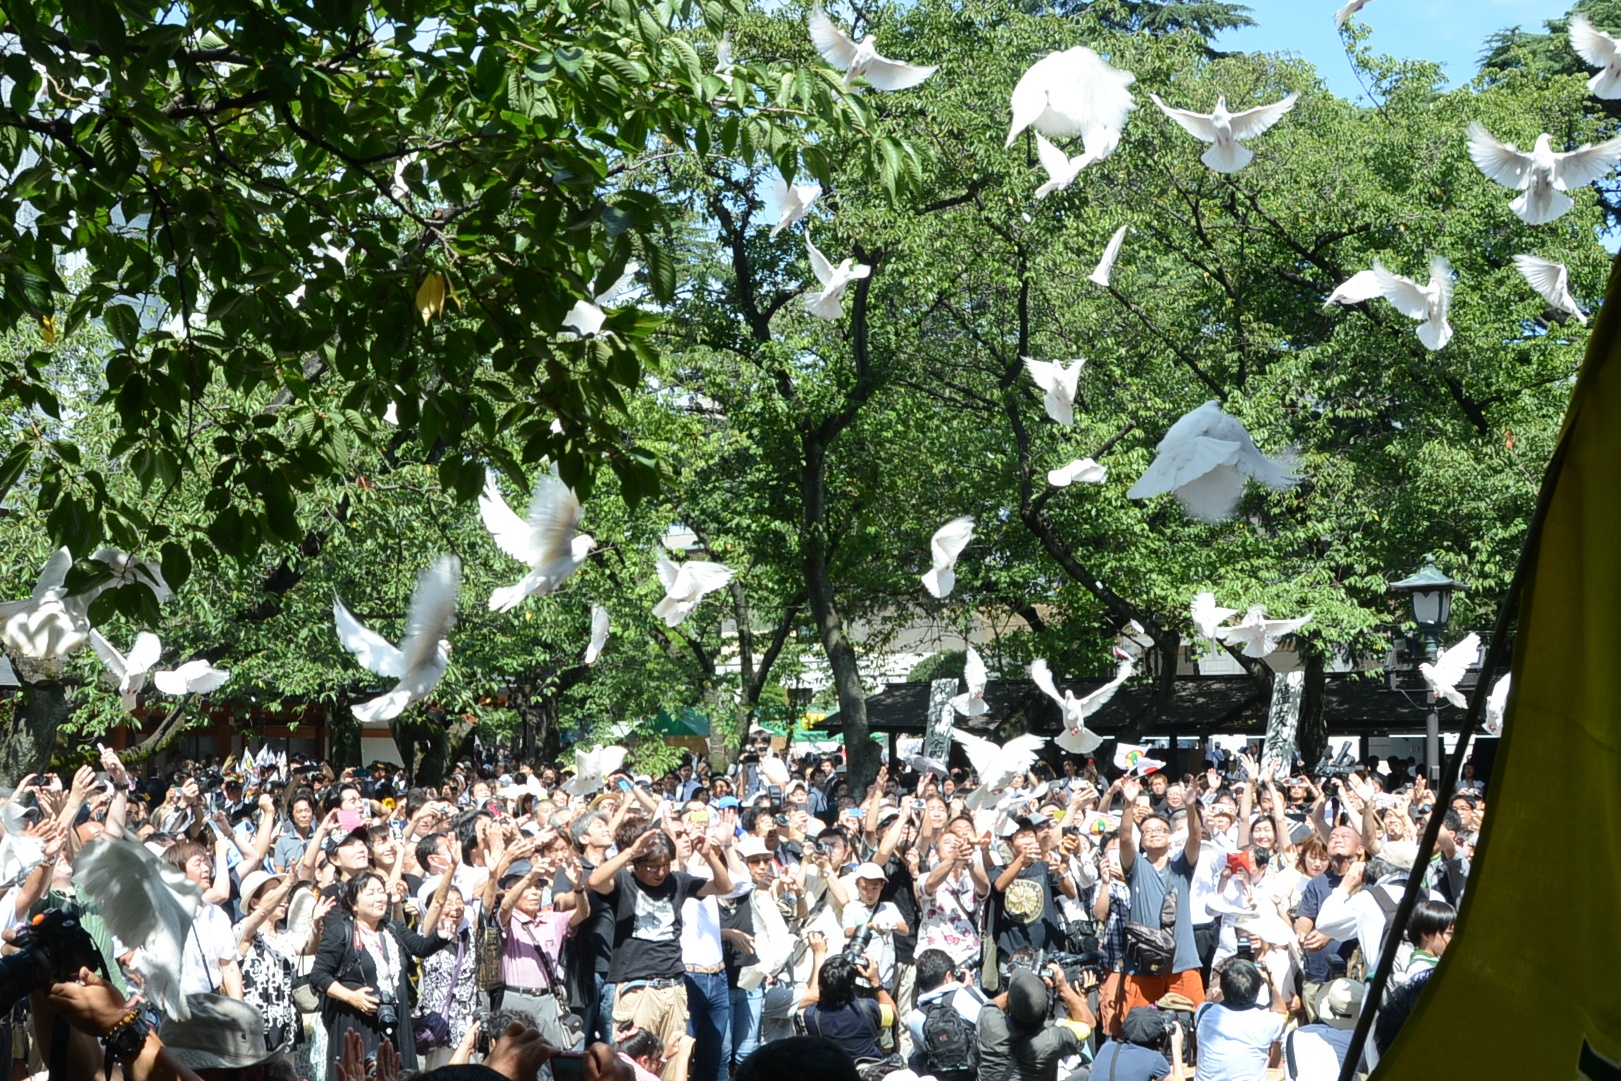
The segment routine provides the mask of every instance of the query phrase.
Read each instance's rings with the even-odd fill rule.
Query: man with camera
[[[926,949],[917,954],[917,1006],[906,1015],[905,1023],[916,1049],[911,1058],[911,1067],[918,1075],[931,1075],[939,1081],[975,1081],[978,1069],[978,1018],[987,1001],[949,954],[940,949]]]
[[[1100,1045],[1093,1063],[1093,1071],[1107,1071],[1106,1076],[1115,1081],[1157,1081],[1172,1074],[1180,1078],[1184,1071],[1183,1051],[1185,1036],[1181,1025],[1171,1013],[1152,1007],[1138,1006],[1127,1015],[1122,1026],[1122,1038],[1110,1038]]]
[[[1026,968],[1015,968],[1007,982],[1007,989],[983,1008],[978,1019],[980,1081],[1057,1081],[1060,1060],[1080,1052],[1083,1042],[1090,1037],[1095,1021],[1084,996],[1089,988],[1078,989],[1070,983],[1061,965],[1050,964],[1041,976]],[[1063,1003],[1068,1018],[1056,1021],[1050,1018],[1054,995]]]

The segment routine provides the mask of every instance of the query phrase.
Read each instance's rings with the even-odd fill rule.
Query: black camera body
[[[398,1024],[398,1016],[392,996],[388,996],[380,999],[375,1019],[379,1028],[386,1029],[395,1029]]]
[[[872,940],[875,932],[869,922],[857,928],[842,952],[844,956],[858,966],[864,964],[866,951]]]
[[[16,934],[14,944],[18,952],[0,959],[0,1016],[8,1014],[18,1001],[31,992],[52,984],[76,979],[81,968],[89,968],[105,975],[105,964],[99,949],[79,921],[77,909],[71,907],[43,912]]]

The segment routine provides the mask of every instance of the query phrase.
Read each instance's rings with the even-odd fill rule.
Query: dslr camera
[[[81,967],[106,974],[102,955],[80,923],[77,907],[49,910],[36,917],[15,935],[16,952],[0,959],[0,1016],[8,1015],[16,1003],[33,991],[52,984],[76,979]]]

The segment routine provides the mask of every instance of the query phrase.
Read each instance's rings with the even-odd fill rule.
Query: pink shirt
[[[542,910],[531,919],[514,908],[511,913],[508,933],[504,937],[502,966],[503,980],[508,986],[545,989],[550,986],[536,947],[544,948],[558,979],[562,979],[559,961],[561,946],[568,935],[571,913]]]

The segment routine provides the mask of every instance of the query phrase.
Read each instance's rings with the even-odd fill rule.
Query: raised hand
[[[1136,778],[1129,778],[1123,777],[1119,783],[1119,790],[1123,800],[1128,808],[1134,805],[1142,790],[1141,781]]]
[[[1260,765],[1253,756],[1246,752],[1241,752],[1238,757],[1241,766],[1247,778],[1252,782],[1257,782],[1260,777]]]
[[[128,784],[129,774],[116,753],[112,750],[98,743],[101,765],[116,786],[122,788]]]
[[[1212,766],[1207,771],[1205,776],[1207,789],[1213,792],[1218,790],[1221,786],[1221,774]]]

